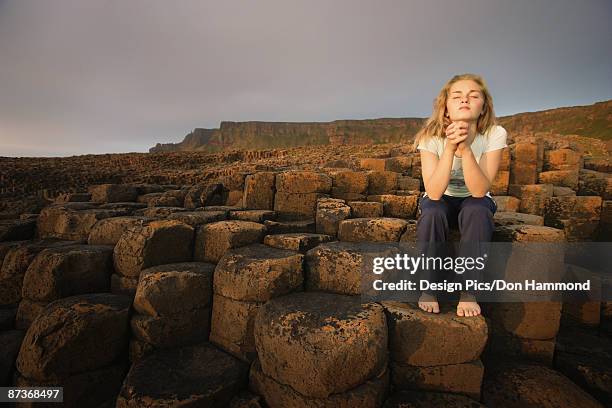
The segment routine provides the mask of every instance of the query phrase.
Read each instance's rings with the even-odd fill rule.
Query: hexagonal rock
[[[244,193],[242,189],[238,190],[230,190],[228,193],[228,197],[224,205],[244,207],[243,206],[243,195]]]
[[[280,383],[289,386],[306,397],[326,398],[333,394],[347,391],[380,374],[387,365],[387,327],[384,312],[381,306],[375,303],[360,304],[360,298],[319,292],[301,292],[273,299],[262,306],[255,320],[255,344],[263,373]]]
[[[45,380],[60,379],[75,373],[92,370],[109,365],[119,357],[128,346],[129,331],[128,326],[130,298],[111,294],[89,294],[69,297],[50,303],[36,319],[29,328],[22,343],[16,365],[20,373],[29,379]]]
[[[338,228],[340,221],[350,217],[351,213],[351,210],[349,206],[345,204],[344,200],[329,198],[323,198],[318,200],[316,214],[316,229],[317,233],[335,236],[337,235]]]
[[[494,219],[495,225],[501,226],[510,225],[515,225],[519,224],[524,225],[535,225],[544,226],[544,217],[532,214],[527,214],[515,212],[497,211],[494,215]]]
[[[122,184],[101,184],[99,185],[95,185],[89,186],[88,191],[91,195],[91,201],[101,203],[125,202],[136,201],[139,192],[135,186]]]
[[[488,369],[483,385],[482,400],[487,406],[496,407],[508,406],[525,407],[572,407],[599,408],[603,406],[591,396],[563,375],[554,370],[543,366],[520,363],[497,366],[494,371]]]
[[[412,156],[396,156],[398,157],[393,157],[385,159],[385,170],[400,173],[411,173],[412,161]]]
[[[504,226],[497,226],[494,232],[492,241],[503,242],[566,242],[564,230],[545,226],[527,225],[506,225]]]
[[[341,221],[339,226],[338,237],[340,241],[359,242],[398,242],[401,236],[404,232],[408,224],[406,220],[395,218],[380,217],[382,218],[361,218],[349,219]]]
[[[138,283],[138,277],[128,277],[114,273],[111,276],[111,293],[127,296],[132,298],[135,296],[136,290]]]
[[[229,217],[229,212],[232,211],[239,211],[243,209],[241,207],[226,205],[208,205],[206,206],[196,208],[197,211],[224,211]]]
[[[486,316],[491,320],[492,324],[497,325],[504,330],[519,337],[533,339],[539,339],[543,340],[553,338],[557,333],[559,329],[561,310],[562,306],[561,302],[545,301],[539,302],[505,302],[493,303],[485,305]]]
[[[544,155],[543,170],[576,170],[583,167],[584,161],[583,156],[580,152],[565,148],[561,148],[563,149],[549,150],[544,151]]]
[[[351,201],[347,203],[351,209],[351,213],[353,218],[374,218],[383,216],[383,204],[379,202]]]
[[[288,193],[321,193],[330,192],[332,185],[332,180],[328,175],[311,171],[286,171],[276,175],[276,190]]]
[[[186,212],[190,211],[186,208],[180,207],[149,207],[144,209],[138,210],[134,212],[134,215],[147,217],[149,218],[166,219],[171,215],[175,213],[182,212]]]
[[[537,178],[538,166],[541,165],[543,157],[543,150],[541,157],[538,144],[525,142],[511,144],[510,147],[511,155],[512,159],[510,165],[510,183],[515,184],[534,184]]]
[[[0,269],[2,266],[2,261],[3,263],[5,257],[8,253],[12,249],[24,244],[28,243],[28,241],[23,240],[25,241],[18,241],[0,242]]]
[[[25,298],[23,298],[19,303],[14,323],[16,328],[22,330],[27,330],[35,319],[41,314],[44,309],[48,304],[48,302],[39,302],[35,301]]]
[[[421,183],[420,179],[407,176],[399,176],[398,179],[398,189],[401,190],[416,190],[416,191],[420,190]]]
[[[360,295],[368,286],[369,279],[379,278],[372,273],[373,257],[391,257],[398,253],[398,248],[394,245],[382,243],[364,243],[330,242],[318,246],[307,252],[305,259],[305,268],[306,290],[313,291],[324,291],[349,295]]]
[[[579,174],[578,169],[573,170],[556,170],[546,171],[539,173],[538,178],[538,182],[544,184],[552,184],[558,186],[563,186],[568,187],[572,189],[577,189],[578,185],[579,178]]]
[[[368,173],[368,194],[374,195],[379,194],[388,194],[397,189],[399,173],[388,171],[372,171]]]
[[[212,284],[215,265],[201,262],[187,262],[183,263],[165,264],[142,270],[133,304],[136,312],[154,317],[162,317],[188,313],[194,309],[208,307],[212,304]]]
[[[59,204],[69,202],[87,202],[91,201],[91,193],[79,192],[81,193],[62,193],[57,196],[54,201],[55,204]]]
[[[248,221],[237,221],[223,221],[202,225],[197,229],[196,236],[194,254],[194,260],[200,261],[217,263],[221,258],[229,249],[236,248],[253,243],[261,242],[266,232],[266,227],[261,224]]]
[[[104,245],[75,245],[45,249],[37,255],[29,266],[24,277],[22,295],[32,300],[49,302],[57,299],[79,294],[105,292],[110,291],[110,276],[113,271],[112,261],[113,247]]]
[[[154,351],[159,349],[145,341],[132,337],[130,340],[128,358],[131,363],[133,363],[141,359],[150,354]]]
[[[438,314],[433,314],[426,312],[411,304],[392,301],[394,302],[381,302],[386,311],[389,328],[389,344],[390,358],[399,363],[417,366],[432,366],[464,363],[478,359],[486,344],[488,333],[486,321],[482,316],[472,317],[458,317],[455,310],[443,310]]]
[[[380,171],[384,171],[386,166],[386,159],[384,158],[361,158],[359,164],[360,168],[368,170]]]
[[[146,208],[146,204],[142,203],[132,202],[118,202],[116,203],[108,203],[99,205],[98,209],[107,209],[112,210],[119,211],[123,213],[127,216],[132,215],[137,210]]]
[[[340,171],[332,173],[333,185],[332,189],[339,193],[352,193],[363,194],[367,191],[368,181],[367,172],[349,171]]]
[[[385,370],[378,376],[367,380],[363,383],[347,391],[332,394],[325,398],[317,398],[307,397],[296,391],[291,387],[275,380],[262,371],[260,362],[256,360],[251,366],[249,387],[255,392],[263,396],[267,404],[272,407],[341,408],[364,407],[381,407],[387,395],[389,384],[389,370]]]
[[[180,207],[183,205],[183,201],[181,198],[169,195],[165,193],[154,193],[149,195],[152,196],[145,199],[148,207]],[[142,196],[138,198],[146,197]]]
[[[40,238],[54,238],[86,242],[92,229],[97,222],[102,219],[119,216],[128,215],[126,211],[94,208],[92,204],[82,203],[67,203],[65,204],[48,206],[42,209],[37,221],[37,230]]]
[[[366,199],[366,195],[364,194],[359,193],[345,192],[338,189],[334,187],[332,187],[331,193],[331,197],[341,199],[347,201],[363,201]]]
[[[271,234],[304,233],[315,233],[316,229],[315,219],[307,219],[305,220],[292,220],[274,221],[268,220],[264,222],[268,233]]]
[[[604,200],[608,200],[612,199],[612,174],[585,169],[580,169],[579,180],[578,195],[589,196],[601,196]]]
[[[211,312],[210,307],[202,307],[191,310],[186,313],[180,313],[157,317],[139,314],[134,314],[130,321],[131,331],[134,339],[142,341],[156,348],[164,348],[175,347],[199,343],[208,340],[210,329],[210,324]]]
[[[463,395],[447,393],[426,391],[419,391],[411,390],[409,391],[399,391],[390,396],[385,402],[383,408],[424,408],[439,407],[462,408],[487,408],[475,400]]]
[[[10,305],[18,303],[22,297],[22,289],[24,277],[28,267],[37,254],[45,249],[50,248],[75,244],[71,241],[62,241],[55,239],[44,239],[46,240],[26,241],[19,245],[13,247],[5,254],[0,273],[0,305]]]
[[[243,204],[245,208],[250,209],[272,210],[274,206],[275,180],[275,173],[271,172],[258,172],[254,174],[246,176],[243,197]]]
[[[510,184],[508,190],[508,194],[515,197],[520,198],[519,212],[533,214],[543,216],[545,211],[545,207],[548,200],[552,197],[553,191],[553,184],[532,184],[524,185]]]
[[[591,394],[604,404],[610,405],[612,401],[612,365],[612,351],[608,338],[583,330],[567,330],[563,328],[557,338],[557,348],[555,358],[555,368]]]
[[[397,389],[406,390],[416,389],[421,390],[448,392],[462,394],[480,401],[482,379],[483,381],[484,367],[480,360],[457,364],[424,367],[405,365],[393,362],[390,363],[392,378],[392,382]]]
[[[570,188],[566,187],[558,186],[553,186],[553,196],[556,197],[571,196],[575,196],[576,192]]]
[[[141,271],[149,267],[168,263],[187,262],[192,260],[194,233],[193,227],[175,220],[157,220],[144,225],[131,228],[123,234],[114,248],[113,261],[116,272],[124,276],[133,277],[138,277]]]
[[[226,220],[228,214],[224,211],[186,211],[184,212],[176,212],[168,215],[166,218],[170,220],[176,220],[195,227],[204,224]]]
[[[497,212],[518,212],[520,205],[520,199],[516,197],[510,196],[502,196],[494,195],[493,198],[497,205]]]
[[[220,260],[215,269],[214,289],[215,293],[230,299],[244,301],[263,302],[270,299],[302,288],[303,279],[302,266],[303,255],[297,252],[274,248],[261,244],[253,244],[236,249],[229,250]]]
[[[259,309],[263,303],[259,302],[250,302],[234,300],[215,294],[214,293],[210,337],[210,342],[216,345],[240,359],[247,362],[253,361],[256,357],[255,341],[253,332],[255,317]]]
[[[229,218],[233,220],[237,220],[250,221],[255,222],[262,223],[267,220],[274,220],[276,217],[276,212],[269,210],[235,210],[229,212]]]
[[[285,234],[280,234],[266,235],[264,238],[264,244],[275,248],[291,250],[291,251],[306,252],[320,244],[334,240],[331,236],[323,234],[303,233],[287,233]]]
[[[94,225],[89,234],[88,241],[88,245],[115,245],[119,240],[122,234],[131,227],[144,224],[153,219],[137,216],[124,216],[120,217],[113,217],[100,220]]]
[[[388,194],[384,194],[370,201],[380,201],[383,205],[383,213],[385,217],[398,218],[413,218],[415,217],[418,204],[419,195],[408,195],[404,196]],[[367,197],[369,201],[371,196]]]
[[[235,358],[207,343],[199,345],[165,350],[156,350],[146,357],[134,363],[125,379],[116,403],[117,408],[133,407],[190,406],[225,407],[240,390],[246,388],[248,380],[248,366]]]
[[[306,219],[315,217],[317,201],[321,198],[327,197],[322,193],[289,193],[282,191],[277,191],[275,195],[274,205],[274,209],[279,215],[285,219]]]
[[[407,243],[416,243],[417,241],[417,237],[416,233],[417,229],[417,220],[407,220],[408,224],[405,231],[402,235],[400,239],[400,242]],[[452,237],[453,231],[452,229],[451,232],[451,237],[450,241],[453,241]]]
[[[221,183],[212,183],[214,184],[197,185],[188,189],[184,199],[183,206],[188,209],[193,209],[204,206],[217,205],[224,205],[228,197],[228,191]]]
[[[518,359],[536,362],[552,367],[555,348],[555,338],[547,339],[529,339],[515,336],[505,331],[495,324],[491,324],[489,339],[483,354],[483,360],[486,367],[491,362],[496,365],[501,355],[505,359]]]
[[[586,239],[593,238],[599,224],[601,215],[602,199],[598,196],[567,196],[563,197],[552,197],[547,203],[544,221],[547,226],[564,229],[568,241],[581,241]]]

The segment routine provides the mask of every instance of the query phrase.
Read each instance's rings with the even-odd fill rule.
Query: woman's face
[[[478,84],[472,80],[461,80],[456,82],[451,87],[447,99],[446,107],[451,121],[456,121],[460,120],[467,121],[474,121],[478,120],[484,105],[484,98],[482,93]]]

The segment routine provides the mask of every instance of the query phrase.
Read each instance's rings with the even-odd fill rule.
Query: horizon
[[[275,123],[331,123],[335,121],[350,120],[371,120],[394,119],[418,119],[425,120],[429,117],[390,117],[365,118],[346,118],[336,119],[329,121],[306,121],[302,122],[292,121],[269,121],[253,120],[235,121],[227,120],[219,121],[219,127],[213,128],[201,128],[204,129],[219,129],[221,122],[233,122],[237,123],[252,122]],[[31,156],[8,156],[0,155],[0,158],[22,158],[26,159],[31,158],[67,158],[92,155],[121,154],[149,154],[149,149],[155,145],[152,146],[146,147],[146,151],[123,151],[107,152],[83,153],[68,155]],[[590,104],[584,105],[561,106],[535,111],[524,111],[506,115],[496,115],[496,119],[508,117],[520,114],[537,113],[558,109],[569,108],[574,108],[590,106],[600,103],[610,102],[612,99],[597,101]],[[201,127],[197,127],[185,133],[178,141],[156,142],[161,144],[176,143],[182,142],[186,136],[194,130]],[[258,151],[263,149],[254,149]]]

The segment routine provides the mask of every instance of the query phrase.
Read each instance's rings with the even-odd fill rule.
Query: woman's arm
[[[421,159],[422,175],[425,189],[429,198],[433,200],[440,200],[449,183],[454,153],[456,149],[456,145],[447,142],[442,155],[439,160],[437,155],[431,152],[425,150],[421,150]]]
[[[439,200],[448,186],[455,152],[460,144],[468,138],[467,123],[463,122],[453,122],[445,128],[445,132],[447,140],[441,157],[439,159],[436,154],[426,151],[421,150],[421,159],[422,175],[425,187],[428,197],[434,200]]]
[[[462,150],[462,162],[464,178],[466,186],[471,193],[473,197],[483,197],[489,190],[497,174],[501,160],[503,148],[483,153],[479,163],[477,162],[470,145]]]

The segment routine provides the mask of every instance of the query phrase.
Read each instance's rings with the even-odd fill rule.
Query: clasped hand
[[[448,125],[445,131],[446,136],[448,141],[454,149],[458,152],[462,152],[466,148],[470,146],[465,142],[468,137],[468,133],[469,123],[465,121],[456,121]]]

